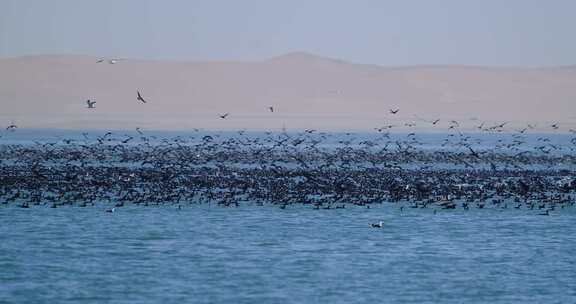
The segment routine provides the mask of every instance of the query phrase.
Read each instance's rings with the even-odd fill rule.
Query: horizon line
[[[437,68],[447,67],[458,68],[479,68],[502,69],[518,68],[525,69],[560,69],[565,68],[572,69],[576,69],[576,63],[572,64],[556,65],[517,65],[495,64],[453,63],[429,63],[397,64],[386,65],[375,63],[351,61],[344,59],[318,54],[306,51],[290,51],[278,55],[265,57],[257,59],[213,59],[191,58],[162,58],[115,56],[74,53],[34,53],[18,55],[0,56],[0,60],[21,59],[39,57],[74,57],[107,58],[120,58],[124,60],[136,61],[153,62],[190,63],[262,63],[286,60],[297,57],[311,61],[316,60],[330,62],[334,64],[344,64],[368,66],[387,68],[416,68],[420,67]]]

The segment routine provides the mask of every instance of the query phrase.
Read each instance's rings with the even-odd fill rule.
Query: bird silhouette
[[[146,103],[148,102],[144,99],[139,91],[137,91],[137,100],[143,102],[141,103]]]
[[[120,61],[125,59],[119,58],[111,58],[107,59],[105,58],[101,58],[97,60],[96,63],[102,63],[106,61],[109,64],[115,64]]]
[[[229,113],[227,113],[219,115],[220,118],[222,119],[226,119],[229,115]]]
[[[378,223],[372,223],[369,225],[373,228],[382,228],[383,226],[383,221],[379,221]]]
[[[393,110],[394,109],[390,109],[389,112],[392,114],[397,114],[399,111],[399,109]]]
[[[95,107],[94,105],[96,104],[96,101],[91,101],[89,98],[86,102],[87,106],[87,108],[92,109],[96,108]]]
[[[11,131],[11,132],[15,131],[18,127],[16,124],[12,123],[6,128],[7,131]]]

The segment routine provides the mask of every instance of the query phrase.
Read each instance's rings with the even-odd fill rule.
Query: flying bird
[[[107,59],[105,58],[101,58],[97,60],[96,63],[102,63],[106,61],[107,62],[110,64],[114,64],[125,59],[119,58],[111,58]]]
[[[94,105],[96,104],[96,101],[91,101],[90,99],[86,101],[87,107],[87,108],[92,109],[96,108],[95,107]]]
[[[504,122],[504,123],[499,124],[494,127],[500,128],[503,128],[507,123],[508,125],[508,122]]]
[[[270,112],[274,112],[274,110],[273,106],[269,106],[268,108]]]
[[[137,91],[137,100],[142,102],[143,103],[147,103],[141,95],[139,91]]]
[[[229,113],[227,113],[219,115],[220,118],[222,119],[226,119],[229,115]]]
[[[129,141],[133,139],[133,137],[129,136],[127,138],[121,141],[123,144],[127,144]]]
[[[18,128],[17,125],[16,125],[13,123],[9,125],[6,129],[8,131],[12,131],[12,132],[16,130]]]
[[[389,110],[391,114],[397,114],[399,111],[399,109],[394,110],[392,109]]]

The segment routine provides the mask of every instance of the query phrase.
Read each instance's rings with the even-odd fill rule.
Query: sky
[[[548,66],[576,64],[576,1],[570,0],[350,0],[241,0],[107,0],[91,1],[69,0],[0,0],[0,57],[46,54],[79,54],[148,59],[193,60],[260,60],[295,51],[304,51],[354,62],[394,66],[428,64],[451,64],[505,66]]]

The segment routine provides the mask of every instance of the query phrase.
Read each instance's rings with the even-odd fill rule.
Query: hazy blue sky
[[[0,57],[31,54],[66,53],[145,58],[180,59],[261,59],[293,51],[307,51],[357,62],[393,65],[435,64],[514,65],[563,65],[576,63],[576,0],[355,0],[344,1],[332,0],[104,0],[93,1],[71,0],[0,0]]]

